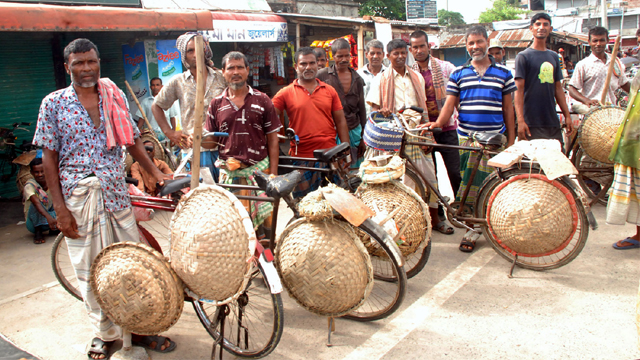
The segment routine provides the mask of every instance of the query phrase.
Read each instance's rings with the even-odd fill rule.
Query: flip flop
[[[448,225],[445,221],[440,221],[435,225],[433,229],[441,233],[446,235],[450,235],[454,233],[454,231],[453,227],[449,226]]]
[[[172,341],[167,337],[159,336],[152,336],[144,336],[138,341],[132,341],[132,345],[137,346],[143,347],[146,349],[162,353],[167,353],[173,351],[176,347],[176,343]],[[169,342],[169,346],[163,350],[161,350],[162,345],[164,344],[167,339]],[[157,343],[155,347],[150,347],[153,342]]]
[[[460,251],[469,253],[472,252],[475,248],[476,242],[481,234],[478,232],[469,230],[464,236],[459,246]]]
[[[640,242],[636,240],[629,237],[625,239],[618,242],[626,242],[632,244],[631,246],[619,246],[617,242],[612,245],[614,249],[623,250],[639,248],[640,248]]]
[[[111,357],[109,353],[111,348],[115,341],[111,341],[105,342],[97,337],[92,340],[91,345],[87,353],[88,359],[95,360],[90,354],[104,355],[105,357],[98,360],[107,360]]]

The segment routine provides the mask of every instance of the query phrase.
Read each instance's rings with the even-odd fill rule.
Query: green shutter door
[[[31,142],[35,130],[40,104],[45,96],[56,90],[53,67],[51,33],[36,33],[2,32],[0,36],[0,68],[4,74],[0,78],[0,127],[11,128],[12,123],[30,122],[29,132],[18,131],[14,134],[18,137],[15,144],[20,145],[24,139]],[[0,197],[12,197],[19,196],[14,177],[4,182],[0,181]]]

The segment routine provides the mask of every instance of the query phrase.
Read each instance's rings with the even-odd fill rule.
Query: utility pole
[[[601,26],[607,29],[608,29],[608,25],[607,8],[607,1],[605,0],[600,0],[601,2]]]

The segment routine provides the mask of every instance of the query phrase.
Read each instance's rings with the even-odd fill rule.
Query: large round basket
[[[207,299],[217,305],[225,304],[237,298],[244,290],[250,277],[253,263],[250,259],[255,248],[256,239],[251,220],[242,203],[231,193],[215,185],[200,185],[182,198],[171,220],[171,266],[190,289],[201,298]]]
[[[604,106],[590,111],[585,116],[579,129],[578,140],[579,144],[590,157],[602,163],[613,164],[609,159],[609,155],[613,147],[615,136],[620,125],[624,119],[625,110],[617,106]]]
[[[525,174],[512,177],[497,187],[490,196],[487,207],[487,216],[488,228],[499,244],[513,255],[522,255],[531,257],[551,255],[564,249],[570,242],[578,226],[578,214],[576,204],[568,190],[555,180],[550,180],[542,174]]]
[[[184,294],[182,283],[163,256],[148,246],[141,243],[121,242],[109,246],[102,250],[95,259],[90,270],[90,283],[97,300],[101,308],[113,322],[129,332],[144,335],[153,335],[166,331],[178,321],[183,310]]]
[[[393,236],[398,244],[403,256],[407,258],[413,255],[423,242],[429,242],[431,234],[431,221],[428,207],[420,197],[414,191],[397,180],[380,184],[361,184],[356,194],[364,203],[376,213],[376,218],[380,221],[386,220],[392,222],[388,224],[384,223],[382,227],[391,225],[397,229],[397,235]],[[387,256],[383,249],[374,241],[365,236],[364,232],[359,232],[367,249],[372,256],[383,257]],[[391,219],[386,219],[392,215]]]
[[[398,122],[395,114],[388,118],[377,112],[372,112],[369,117],[366,123],[363,135],[363,139],[367,147],[383,151],[399,151],[401,147],[404,133],[403,129],[397,126]]]
[[[276,249],[276,265],[284,286],[290,295],[302,306],[308,310],[319,315],[334,317],[342,316],[358,308],[366,299],[373,285],[373,269],[369,255],[359,239],[348,223],[331,219],[312,221],[300,219],[288,225],[280,236]]]

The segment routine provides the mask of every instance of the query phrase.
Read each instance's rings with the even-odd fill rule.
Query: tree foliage
[[[438,25],[443,26],[463,25],[466,24],[463,17],[461,13],[457,12],[449,11],[441,8],[438,12]]]
[[[362,16],[366,15],[383,17],[390,20],[399,20],[406,21],[406,9],[404,0],[362,0],[358,3],[360,4],[359,15]]]
[[[518,19],[519,14],[525,13],[525,11],[510,4],[513,2],[506,0],[494,0],[492,8],[488,9],[480,14],[479,19],[479,23],[487,23],[499,21],[512,20]]]

